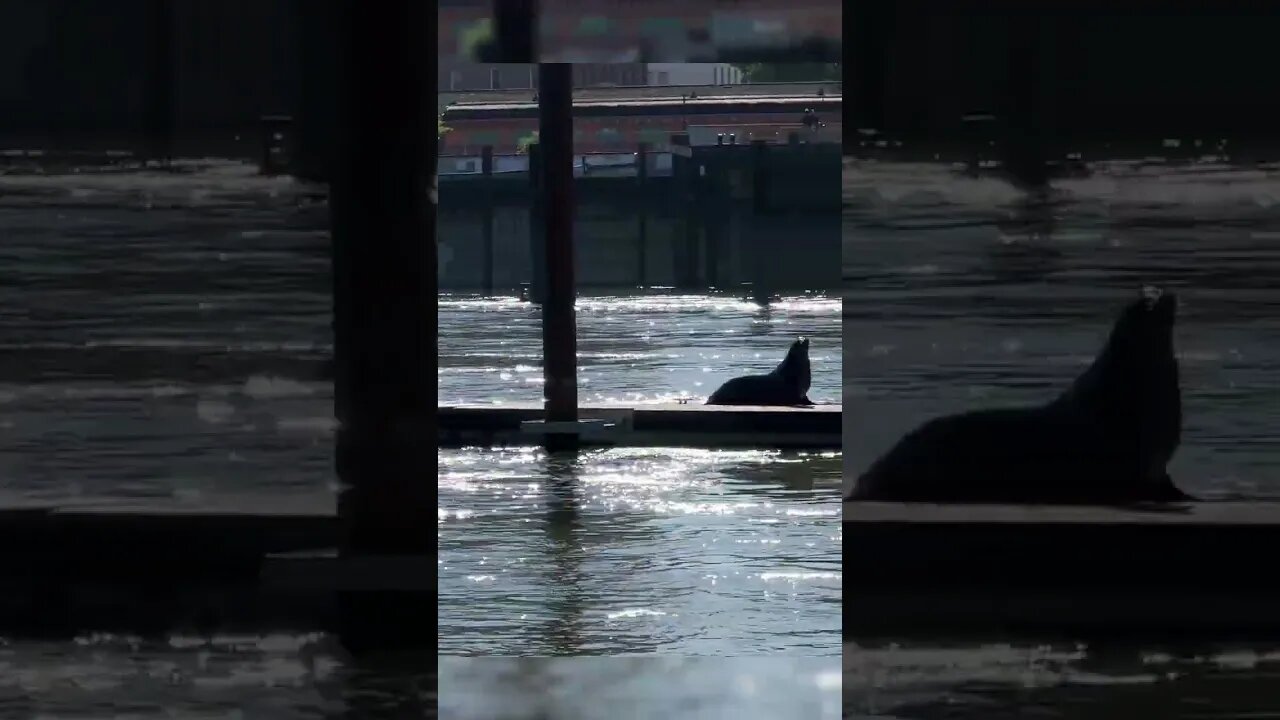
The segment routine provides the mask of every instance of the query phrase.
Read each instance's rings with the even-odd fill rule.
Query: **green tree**
[[[479,57],[483,48],[492,43],[494,36],[493,23],[491,18],[481,18],[461,32],[460,45],[464,57],[475,59]]]
[[[528,152],[531,145],[538,142],[538,131],[534,130],[528,135],[521,137],[517,142],[517,150],[518,154],[524,154]]]
[[[452,129],[444,124],[442,115],[438,115],[438,138],[443,136],[448,133],[452,131]]]
[[[734,65],[743,72],[745,81],[755,83],[788,82],[838,81],[842,79],[841,63],[742,63]]]

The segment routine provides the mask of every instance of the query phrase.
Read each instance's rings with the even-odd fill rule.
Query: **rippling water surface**
[[[1118,310],[1146,282],[1176,290],[1181,300],[1176,338],[1182,373],[1186,430],[1171,469],[1178,484],[1207,497],[1280,498],[1280,458],[1273,431],[1280,419],[1280,173],[1266,169],[1241,170],[1214,164],[1174,167],[1116,164],[1099,167],[1094,178],[1058,182],[1051,204],[1037,208],[997,181],[961,180],[937,168],[869,165],[850,169],[846,176],[846,217],[844,237],[844,400],[851,414],[844,445],[851,468],[862,469],[904,432],[933,415],[982,406],[1034,403],[1051,397],[1094,358]]]
[[[323,212],[309,208],[292,182],[255,177],[243,166],[223,164],[202,172],[176,176],[160,173],[108,176],[0,177],[0,223],[6,231],[0,254],[0,477],[6,491],[45,496],[86,495],[172,497],[245,490],[308,491],[325,488],[331,479],[332,387],[321,376],[322,363],[331,352],[329,277]]]
[[[1185,430],[1170,471],[1180,485],[1209,499],[1277,499],[1280,495],[1280,457],[1274,429],[1280,417],[1280,178],[1275,167],[1238,168],[1209,161],[1178,166],[1160,162],[1098,164],[1091,178],[1057,182],[1047,202],[1033,202],[997,180],[961,178],[944,167],[847,162],[845,176],[843,339],[844,460],[858,473],[907,431],[933,416],[980,407],[1037,403],[1052,397],[1093,359],[1118,309],[1145,283],[1161,284],[1179,293],[1181,305],[1176,337],[1182,372]],[[1275,648],[1210,647],[980,646],[901,643],[900,647],[845,647],[845,717],[942,718],[1271,718],[1280,709]]]
[[[325,210],[292,180],[259,178],[245,165],[211,162],[187,172],[0,178],[0,330],[0,497],[142,496],[187,503],[219,495],[332,492],[332,388],[323,371],[332,349]],[[441,665],[442,684],[460,688],[445,703],[455,718],[615,717],[620,710],[599,699],[628,703],[632,717],[716,717],[728,707],[741,719],[833,716],[840,592],[839,455],[649,449],[588,452],[573,461],[550,460],[534,449],[442,451],[439,455],[441,654],[680,653],[690,655],[824,655],[826,663],[751,664],[752,658],[707,658],[704,665],[630,664],[620,684],[599,663],[557,664],[526,684],[492,691],[514,672],[501,664]],[[346,659],[328,638],[177,639],[162,646],[102,636],[71,643],[0,644],[0,715],[19,717],[418,717],[436,680],[426,674],[435,658]],[[788,298],[766,311],[733,298],[656,295],[583,298],[579,310],[583,402],[632,403],[705,395],[721,380],[778,363],[795,334],[813,337],[814,400],[838,402],[840,355],[838,302],[821,296]],[[536,308],[507,299],[441,298],[440,313],[440,401],[488,403],[538,401],[540,333]],[[508,700],[507,715],[494,714],[494,697]]]
[[[571,460],[548,457],[533,448],[440,450],[440,619],[442,652],[501,654],[658,653],[696,655],[734,655],[777,652],[836,655],[839,651],[840,555],[839,454],[656,448],[593,450]],[[786,299],[766,311],[734,298],[652,295],[643,297],[594,297],[579,301],[580,397],[592,403],[651,403],[681,397],[703,398],[728,376],[773,368],[797,334],[811,337],[815,403],[837,399],[840,359],[838,304],[820,297]],[[539,311],[514,301],[451,298],[440,303],[440,395],[442,402],[539,402],[541,397]]]

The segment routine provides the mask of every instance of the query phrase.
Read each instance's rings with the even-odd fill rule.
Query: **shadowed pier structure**
[[[436,351],[437,253],[434,239],[435,207],[431,192],[438,146],[428,130],[435,112],[424,90],[436,82],[429,32],[433,29],[434,5],[411,0],[373,3],[345,0],[341,5],[338,88],[340,102],[335,173],[330,186],[334,313],[334,409],[338,421],[336,467],[343,488],[337,499],[341,530],[338,546],[344,560],[389,563],[401,560],[406,587],[339,596],[344,644],[349,648],[429,645],[435,638],[435,620],[424,610],[430,595],[409,589],[413,574],[434,551],[434,457],[429,444],[422,442],[434,421],[437,380],[430,371]]]
[[[1280,503],[1207,502],[1173,506],[1095,507],[900,504],[846,501],[843,509],[844,571],[852,580],[844,592],[844,635],[858,641],[912,639],[1033,637],[1037,638],[1100,639],[1122,636],[1158,639],[1192,634],[1211,639],[1280,639],[1280,576],[1273,572],[1265,550],[1280,542]]]
[[[97,629],[161,633],[184,628],[209,632],[239,628],[264,632],[307,627],[336,630],[348,651],[434,646],[434,484],[436,461],[428,438],[434,421],[437,380],[431,369],[436,348],[436,255],[433,180],[436,168],[436,143],[429,133],[436,76],[430,45],[435,6],[415,0],[334,0],[334,34],[323,39],[338,71],[329,81],[341,110],[329,143],[334,164],[330,187],[333,274],[334,382],[338,492],[277,498],[256,494],[188,502],[172,499],[151,502],[85,498],[64,504],[0,499],[0,624],[5,635],[69,636]],[[303,551],[328,552],[321,588],[294,592],[296,573],[277,583],[264,570],[269,555]],[[152,128],[163,139],[170,115],[165,71],[158,69],[151,85]],[[160,26],[172,2],[154,5]],[[160,42],[156,58],[172,51]]]

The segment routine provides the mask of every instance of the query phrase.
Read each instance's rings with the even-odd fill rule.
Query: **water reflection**
[[[211,637],[173,636],[154,642],[127,635],[97,634],[82,636],[71,642],[0,641],[0,715],[7,717],[111,717],[250,718],[328,718],[339,720],[390,717],[435,718],[437,680],[433,655],[401,654],[350,658],[333,638],[320,634],[290,635],[220,635]]]
[[[747,652],[788,651],[832,655],[838,651],[840,576],[838,480],[840,453],[792,453],[671,448],[620,448],[551,456],[533,448],[469,449],[439,451],[440,645],[442,654],[541,655],[647,653],[732,655]],[[732,375],[772,370],[797,334],[812,337],[813,399],[833,401],[839,381],[838,301],[820,296],[786,298],[763,309],[740,297],[675,295],[656,292],[635,296],[586,296],[578,299],[580,393],[583,403],[639,403],[702,395]],[[441,402],[541,402],[540,325],[537,307],[503,298],[446,297],[439,303]]]
[[[620,404],[667,401],[682,397],[706,397],[721,382],[737,374],[770,371],[782,358],[796,335],[810,336],[813,385],[810,396],[816,403],[837,401],[841,359],[838,299],[819,295],[785,298],[762,308],[745,299],[731,296],[697,296],[654,293],[635,296],[580,296],[577,305],[579,376],[579,396],[583,403]],[[440,300],[439,386],[441,403],[541,402],[541,327],[538,307],[514,299],[449,296]]]
[[[547,584],[561,590],[549,599],[549,620],[545,633],[555,654],[570,655],[580,653],[583,646],[582,615],[587,604],[584,591],[583,549],[579,540],[583,527],[580,509],[579,460],[576,454],[548,455],[543,462],[546,491],[544,502],[545,510],[545,527],[549,559]]]
[[[617,448],[561,457],[530,449],[439,451],[439,623],[442,654],[610,654],[647,652],[731,655],[768,649],[829,655],[838,651],[840,586],[839,453],[786,453],[762,451],[719,451],[684,448]]]
[[[1270,717],[1280,714],[1280,698],[1272,690],[1280,674],[1280,650],[1265,646],[1094,646],[1085,644],[954,646],[906,644],[880,648],[844,647],[844,716],[930,720],[941,718],[1023,718],[1032,715],[1083,720],[1101,717],[1217,720]]]
[[[598,658],[440,658],[440,716],[454,720],[588,720],[619,717],[660,720],[775,720],[779,718],[838,719],[840,682],[838,661],[833,658],[702,658],[645,656]]]

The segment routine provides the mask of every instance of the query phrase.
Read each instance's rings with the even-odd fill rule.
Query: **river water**
[[[1181,300],[1176,338],[1182,373],[1185,430],[1170,470],[1179,486],[1208,499],[1275,499],[1280,497],[1280,459],[1273,431],[1280,416],[1280,241],[1280,174],[1275,167],[1239,168],[1212,159],[1188,165],[1154,161],[1097,163],[1090,178],[1057,181],[1048,203],[1034,203],[995,179],[964,179],[943,166],[847,162],[844,181],[843,290],[844,459],[852,476],[863,469],[905,432],[933,416],[979,407],[1038,403],[1051,397],[1092,360],[1120,307],[1146,282],[1176,290]],[[851,717],[941,718],[1088,717],[1205,719],[1280,716],[1280,694],[1275,691],[1279,662],[1275,647],[1079,647],[1075,645],[951,645],[905,640],[894,647],[845,646],[845,716]]]
[[[130,496],[193,503],[223,495],[332,494],[332,385],[322,377],[331,344],[326,214],[305,188],[287,179],[260,178],[246,165],[211,161],[184,166],[189,172],[0,177],[0,329],[0,495],[51,498]],[[572,460],[549,459],[533,448],[439,452],[440,651],[441,655],[643,655],[647,658],[550,658],[535,664],[451,657],[440,668],[440,703],[452,718],[590,718],[616,715],[609,702],[624,702],[640,717],[836,717],[840,594],[839,453],[726,452],[668,449],[587,452]],[[68,643],[0,642],[0,717],[416,717],[435,699],[430,657],[349,659],[327,637],[175,638],[161,645],[105,635]],[[579,316],[583,403],[634,403],[703,396],[729,376],[774,366],[796,334],[811,336],[815,402],[839,402],[839,300],[821,295],[786,298],[765,311],[732,296],[627,295],[584,297]],[[443,297],[440,306],[440,401],[483,403],[535,401],[540,397],[537,310],[511,299]],[[497,693],[494,688],[524,674],[531,678]],[[651,656],[690,656],[683,664]]]
[[[839,654],[840,556],[840,454],[657,448],[590,451],[575,459],[549,458],[533,448],[440,450],[440,625],[442,653],[627,654],[739,655],[761,653]],[[810,336],[814,402],[833,402],[838,396],[840,354],[838,300],[817,298],[785,299],[765,312],[735,297],[649,296],[583,298],[578,305],[581,398],[594,404],[646,403],[707,394],[730,375],[772,368],[796,335]],[[447,299],[440,302],[440,402],[490,403],[541,400],[539,310],[514,300]]]

